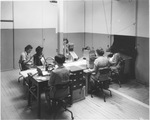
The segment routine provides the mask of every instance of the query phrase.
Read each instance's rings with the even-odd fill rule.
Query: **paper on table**
[[[49,80],[49,76],[35,76],[34,79],[44,81]]]
[[[66,63],[63,65],[67,67],[75,65],[78,66],[82,65],[86,65],[86,60],[77,60],[79,61],[75,61],[70,63]]]
[[[42,73],[44,76],[49,75],[51,74],[47,71],[42,71]]]

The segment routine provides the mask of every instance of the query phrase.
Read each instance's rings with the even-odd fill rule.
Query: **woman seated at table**
[[[70,74],[69,70],[62,64],[65,62],[65,56],[61,54],[57,54],[59,55],[56,55],[54,59],[55,59],[55,63],[58,67],[51,72],[50,80],[48,81],[48,85],[50,86],[59,84],[63,84],[69,81],[69,72]],[[49,91],[51,92],[46,93],[46,98],[49,105],[50,105],[48,97],[49,97],[53,98],[54,96],[54,91],[52,90]],[[67,91],[60,91],[60,93],[56,95],[60,97],[69,92]]]
[[[121,57],[120,53],[114,48],[110,48],[110,52],[112,53],[112,57],[109,57],[110,69],[111,67],[112,72],[119,74],[119,71],[121,68],[122,67],[120,63],[121,61],[122,60],[123,60]]]
[[[26,70],[31,68],[32,64],[32,60],[33,56],[30,55],[32,54],[30,54],[33,48],[31,45],[27,45],[24,50],[25,51],[21,53],[20,57],[19,62],[21,65],[21,70]]]
[[[33,58],[32,60],[33,56],[30,54],[33,48],[31,45],[27,45],[24,50],[25,51],[21,53],[19,63],[21,65],[20,68],[21,71],[31,69],[29,68],[33,67]],[[28,86],[24,87],[25,96],[23,97],[26,99],[28,95],[28,87],[26,87]],[[28,81],[28,76],[27,78],[23,78],[23,85],[27,85],[29,80]]]
[[[104,54],[104,50],[101,48],[100,48],[96,50],[96,55],[97,57],[94,62],[94,68],[91,70],[95,72],[95,74],[93,75],[91,75],[90,80],[90,85],[91,87],[90,88],[91,90],[94,89],[95,85],[95,82],[98,78],[98,73],[97,75],[99,68],[101,68],[109,66],[109,61],[107,57],[103,56]]]
[[[66,38],[64,38],[63,41],[63,53],[67,60],[68,58],[69,60],[69,40]]]
[[[34,54],[33,58],[34,64],[35,66],[39,66],[43,65],[45,61],[43,55],[42,51],[43,53],[43,48],[39,46],[35,49],[36,53],[37,54]]]

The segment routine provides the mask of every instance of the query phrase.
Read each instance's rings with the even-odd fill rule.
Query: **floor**
[[[104,102],[103,98],[100,94],[96,95],[94,95],[93,99],[89,94],[84,100],[74,103],[69,109],[73,112],[75,120],[87,120],[114,119],[125,119],[144,120],[148,120],[149,118],[149,105],[147,104],[149,100],[149,89],[146,87],[142,85],[135,83],[137,84],[133,83],[136,81],[131,81],[127,83],[122,85],[121,89],[118,84],[113,84],[109,87],[112,91],[112,97],[110,97],[108,93],[106,97],[106,102]],[[20,83],[17,82],[18,74],[19,70],[13,70],[11,71],[2,72],[1,75],[1,119],[4,120],[14,120],[19,119],[17,120],[32,119],[38,119],[37,114],[37,105],[36,101],[33,101],[31,110],[27,106],[27,100],[24,99],[24,92],[23,90],[24,86]],[[42,93],[41,115],[41,119],[53,119],[53,117],[48,110],[48,107],[45,99],[45,95],[43,94]],[[61,119],[70,120],[70,114],[67,112],[63,112],[63,113],[60,111],[57,116],[57,119]],[[141,101],[141,104],[140,102],[136,101]],[[133,98],[135,99],[130,99]]]
[[[129,80],[125,83],[121,85],[121,87],[119,87],[119,85],[116,83],[111,84],[110,87],[111,88],[118,91],[119,92],[126,95],[127,96],[132,97],[132,98],[137,100],[148,105],[149,105],[149,87],[146,86],[137,82],[135,79],[131,79]]]

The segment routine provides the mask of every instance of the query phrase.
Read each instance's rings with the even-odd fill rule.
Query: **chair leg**
[[[99,91],[99,87],[95,86],[95,88],[92,88],[91,91],[91,96],[93,99],[93,93]]]
[[[91,96],[93,99],[93,92],[96,90],[91,90]]]
[[[110,91],[110,96],[112,96],[111,90],[108,89],[109,93]]]
[[[71,111],[65,107],[64,106],[62,107],[66,110],[64,111],[67,111],[71,113],[71,116],[72,120],[74,119],[72,111]]]
[[[121,77],[118,77],[117,80],[120,87],[121,89],[121,83],[119,79]]]
[[[18,79],[18,83],[20,83],[20,79],[23,77],[21,75]]]
[[[74,119],[72,111],[71,111],[67,109],[66,110],[71,113],[71,116],[72,120]]]
[[[102,88],[101,89],[104,99],[104,103],[105,101],[106,103],[105,94]]]
[[[52,107],[54,111],[53,110],[54,114],[53,119],[55,119],[57,115],[58,109],[57,107],[59,106],[57,106],[55,101],[52,101]]]

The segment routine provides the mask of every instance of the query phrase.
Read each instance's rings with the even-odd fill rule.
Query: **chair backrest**
[[[111,72],[110,74],[111,69],[109,67],[105,67],[103,68],[99,68],[98,73],[98,80],[103,81],[111,79],[110,78],[110,76]]]
[[[105,89],[108,89],[109,87],[110,82],[111,78],[110,77],[111,73],[111,69],[109,67],[105,67],[103,68],[99,68],[99,70],[98,74],[99,72],[98,81],[103,83],[100,83],[101,87]]]
[[[71,82],[69,81],[70,82],[66,82],[62,84],[58,84],[51,87],[53,87],[52,90],[54,92],[53,95],[54,93],[54,98],[57,99],[63,99],[69,96],[70,94],[71,96]]]

